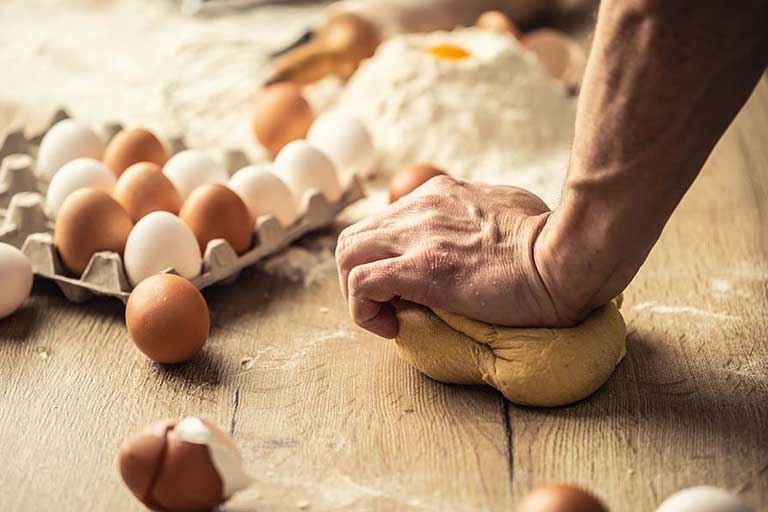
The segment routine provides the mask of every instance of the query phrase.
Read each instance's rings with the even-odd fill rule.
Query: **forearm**
[[[606,302],[625,288],[644,261],[674,209],[692,183],[715,144],[748,97],[768,61],[768,3],[761,1],[730,2],[726,0],[693,3],[678,1],[605,0],[601,6],[593,48],[582,88],[571,164],[563,198],[537,239],[534,253],[547,288],[569,290],[568,309],[582,313],[587,309]]]

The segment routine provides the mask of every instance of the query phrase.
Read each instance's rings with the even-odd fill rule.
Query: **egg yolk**
[[[461,47],[453,45],[446,44],[444,45],[440,45],[428,48],[426,51],[438,59],[451,60],[462,60],[471,56],[471,53]]]

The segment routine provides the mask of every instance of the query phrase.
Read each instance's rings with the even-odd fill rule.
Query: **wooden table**
[[[764,80],[679,208],[647,262],[627,292],[624,312],[629,325],[628,354],[606,386],[592,397],[568,408],[540,409],[513,406],[493,390],[443,385],[429,380],[397,359],[393,345],[357,329],[348,317],[338,288],[332,258],[333,231],[303,241],[307,254],[318,261],[310,279],[291,279],[261,270],[246,273],[235,284],[206,292],[215,325],[206,351],[187,365],[163,367],[148,362],[134,349],[125,332],[122,307],[118,302],[94,301],[83,307],[68,303],[53,286],[40,282],[23,310],[0,322],[0,439],[5,455],[0,480],[0,509],[19,511],[142,510],[120,481],[113,461],[121,439],[149,421],[192,414],[207,416],[234,434],[256,484],[232,503],[230,511],[345,510],[483,511],[508,510],[537,483],[560,481],[576,483],[596,492],[616,511],[651,511],[673,491],[695,484],[712,484],[732,489],[759,510],[768,510],[768,174],[768,84]]]

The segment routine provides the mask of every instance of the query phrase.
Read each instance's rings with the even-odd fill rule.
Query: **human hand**
[[[400,298],[431,307],[435,307],[490,323],[515,326],[569,326],[582,318],[584,312],[571,310],[563,305],[570,303],[560,290],[548,289],[541,276],[534,253],[536,239],[550,217],[550,211],[543,201],[527,191],[514,187],[473,184],[443,176],[434,178],[409,195],[390,205],[380,213],[347,228],[340,235],[336,253],[341,287],[354,320],[360,326],[385,338],[395,338],[399,329],[391,300]]]

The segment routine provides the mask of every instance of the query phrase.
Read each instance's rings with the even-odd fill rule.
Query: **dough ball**
[[[592,394],[605,383],[625,354],[626,327],[619,311],[620,298],[592,312],[581,324],[568,328],[512,328],[491,325],[440,310],[432,311],[422,306],[406,303],[400,306],[397,313],[401,328],[396,339],[397,352],[401,358],[429,377],[441,382],[472,385],[489,385],[499,390],[509,400],[519,404],[535,406],[560,406],[578,401]]]

